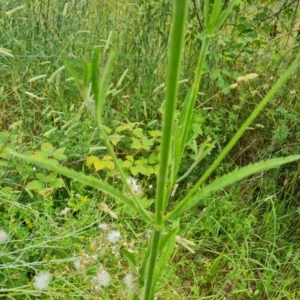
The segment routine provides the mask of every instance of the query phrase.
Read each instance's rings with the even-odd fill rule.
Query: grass
[[[49,142],[56,148],[66,147],[64,164],[78,170],[100,177],[117,186],[121,183],[112,171],[103,170],[96,172],[85,165],[86,158],[93,154],[102,157],[106,154],[89,111],[84,108],[80,110],[82,103],[72,81],[65,81],[69,76],[64,69],[49,81],[56,70],[64,65],[62,54],[67,53],[78,71],[82,69],[82,61],[90,58],[93,46],[100,44],[104,49],[112,31],[110,48],[118,47],[119,53],[112,76],[113,90],[125,70],[129,70],[116,94],[109,97],[104,116],[107,126],[113,129],[127,121],[136,122],[145,130],[160,130],[157,120],[162,119],[159,110],[164,93],[154,91],[164,80],[166,68],[166,50],[171,9],[169,3],[136,6],[129,2],[111,2],[100,9],[96,4],[76,1],[68,9],[67,18],[63,18],[64,5],[54,1],[48,1],[37,10],[37,2],[5,17],[5,27],[0,36],[2,47],[12,50],[13,58],[1,56],[1,84],[3,88],[0,105],[1,134],[1,143],[20,152],[39,150],[43,142]],[[36,178],[36,172],[49,173],[9,159],[1,152],[1,175],[0,230],[4,230],[10,236],[1,244],[0,297],[11,299],[59,299],[66,297],[73,299],[129,299],[130,294],[123,282],[125,275],[135,271],[124,255],[124,250],[132,252],[139,261],[149,238],[149,228],[133,213],[100,192],[63,177],[64,188],[50,189],[47,183],[40,191],[26,189],[27,184]],[[188,241],[178,242],[168,268],[158,285],[157,299],[299,299],[299,217],[299,166],[295,163],[267,173],[262,173],[213,195],[184,215],[178,235]],[[198,121],[204,133],[197,138],[202,141],[209,135],[217,140],[217,146],[205,160],[180,185],[170,205],[175,206],[179,197],[189,191],[191,183],[201,175],[219,153],[218,143],[221,148],[229,139],[261,97],[267,92],[274,70],[280,74],[286,67],[284,60],[277,62],[268,71],[263,67],[272,60],[272,48],[264,57],[239,49],[246,55],[222,67],[242,73],[258,72],[260,80],[216,98],[214,113],[209,113],[214,101],[202,105],[203,96],[199,96],[200,113],[204,120]],[[299,153],[298,133],[300,128],[296,73],[275,97],[273,103],[256,122],[265,128],[255,127],[241,140],[221,165],[215,176],[233,168],[264,158]],[[129,141],[133,134],[132,130],[123,133],[128,139],[116,145],[118,155],[123,158],[127,155],[148,158],[152,150],[131,148]],[[184,67],[181,78],[191,79],[196,49],[199,40],[194,40],[194,44],[187,47],[184,54]],[[34,289],[34,277],[42,271],[54,274],[48,290],[39,291]],[[219,81],[210,79],[208,71],[212,58],[208,63],[203,84],[206,100],[217,93]],[[94,279],[101,268],[107,270],[112,277],[111,286],[99,289]],[[109,224],[109,230],[119,230],[122,240],[114,246],[107,239],[107,232],[97,228],[102,223]],[[148,176],[138,174],[139,181],[149,198],[153,197],[153,191],[149,186],[154,183],[154,175]],[[19,6],[16,0],[2,6],[2,13]],[[188,85],[184,82],[180,87],[179,94],[183,99]],[[189,167],[192,151],[186,151],[184,163]],[[42,20],[45,27],[36,32],[36,20]],[[79,23],[77,9],[86,14]],[[29,82],[33,78],[43,74],[47,77]],[[128,16],[125,20],[120,13],[126,9]],[[228,36],[226,25],[220,35]],[[81,261],[79,269],[73,263]],[[233,111],[237,105],[238,117]],[[224,119],[230,123],[224,128]],[[255,65],[246,61],[251,58]],[[103,201],[108,207],[100,206]],[[221,54],[217,51],[210,56]],[[8,140],[4,142],[7,132]]]

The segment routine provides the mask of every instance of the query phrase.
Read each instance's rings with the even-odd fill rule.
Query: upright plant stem
[[[162,231],[163,231],[163,218],[165,211],[167,200],[170,188],[170,170],[169,170],[172,153],[172,147],[171,147],[174,125],[174,120],[178,90],[178,86],[184,42],[184,37],[188,6],[188,0],[175,0],[174,4],[169,53],[167,81],[166,100],[164,110],[161,151],[160,153],[159,172],[157,182],[157,188],[155,206],[155,213],[154,226],[151,240],[149,245],[150,249],[150,254],[146,276],[146,283],[144,289],[144,300],[153,300],[155,288],[154,273],[159,249],[159,245]]]
[[[149,265],[146,276],[147,279],[143,298],[145,300],[153,300],[154,296],[154,291],[155,285],[153,284],[153,280],[155,268],[155,266],[157,258],[159,245],[161,235],[161,231],[159,230],[155,230],[154,228],[152,235],[150,247],[151,247],[149,261]]]

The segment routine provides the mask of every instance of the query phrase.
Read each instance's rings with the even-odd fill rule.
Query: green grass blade
[[[102,114],[107,92],[108,87],[113,67],[113,62],[116,55],[114,51],[109,57],[101,78],[100,85],[99,84],[99,74],[98,70],[99,66],[99,49],[97,49],[94,53],[92,61],[91,71],[91,75],[92,87],[93,92],[96,105],[96,115],[98,126],[100,126],[102,118]]]
[[[195,104],[198,90],[200,85],[201,77],[202,72],[209,44],[210,39],[205,37],[200,52],[196,70],[195,74],[195,78],[191,89],[188,94],[186,98],[181,112],[179,118],[175,134],[175,147],[174,152],[175,150],[174,168],[172,176],[173,184],[176,180],[183,154],[184,149],[188,140],[188,136],[191,130],[192,122],[193,111]]]
[[[111,196],[115,199],[127,205],[132,209],[140,213],[140,209],[133,200],[129,198],[116,189],[109,185],[97,179],[75,171],[62,166],[50,160],[44,160],[16,153],[17,152],[10,151],[9,153],[14,156],[19,158],[29,163],[37,165],[44,168],[58,173],[78,181],[86,185],[90,186],[99,190]],[[153,221],[150,212],[145,212],[142,216],[145,221],[149,223]]]
[[[180,217],[182,214],[192,207],[198,204],[200,200],[204,199],[211,194],[224,188],[245,178],[249,176],[269,169],[278,167],[278,166],[292,162],[300,159],[300,155],[287,156],[289,157],[270,159],[272,160],[263,161],[250,165],[234,171],[223,176],[217,179],[207,186],[203,188],[200,192],[196,192],[195,194],[187,196],[179,203],[175,207],[170,213],[168,213],[164,219],[164,221]]]

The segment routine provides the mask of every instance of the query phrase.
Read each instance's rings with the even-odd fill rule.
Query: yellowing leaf
[[[117,127],[115,130],[115,132],[119,132],[130,129],[129,125],[127,123],[126,125],[122,125]]]
[[[113,130],[108,127],[104,125],[102,125],[104,129],[106,132],[107,134],[108,132],[108,134],[112,132],[112,131]]]
[[[112,156],[106,155],[103,157],[104,162],[105,161],[112,160]]]
[[[116,134],[109,136],[109,138],[113,145],[117,145],[123,137],[123,136]]]
[[[90,168],[94,163],[100,161],[98,157],[94,156],[89,156],[86,161],[86,166]]]
[[[128,155],[127,154],[126,159],[132,162],[134,162],[134,157],[130,155]]]
[[[149,134],[153,137],[158,137],[162,136],[162,132],[158,130],[153,130],[155,131],[148,131]]]
[[[105,165],[106,168],[111,170],[115,168],[115,164],[111,161],[104,161]]]
[[[106,168],[106,163],[108,162],[97,160],[99,161],[95,161],[93,164],[96,171],[102,170],[102,169]]]

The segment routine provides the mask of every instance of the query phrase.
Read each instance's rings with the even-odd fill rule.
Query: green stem
[[[147,272],[145,288],[143,298],[143,300],[153,300],[154,296],[154,292],[155,286],[153,282],[155,267],[158,254],[159,245],[161,236],[161,231],[159,230],[153,229],[153,233],[150,245],[149,245],[151,249],[150,252],[149,264]]]
[[[155,217],[155,221],[156,225],[161,226],[166,206],[167,196],[170,190],[170,183],[168,179],[170,162],[172,153],[171,148],[171,144],[173,132],[173,124],[177,99],[179,77],[180,73],[181,61],[183,49],[185,26],[187,14],[188,2],[187,0],[178,0],[174,2],[173,21],[171,31],[171,35],[169,56],[167,80],[166,101],[164,109],[164,117],[163,121],[164,123],[162,133],[162,141],[159,166],[159,172],[157,182],[157,187],[155,207],[156,212]]]

